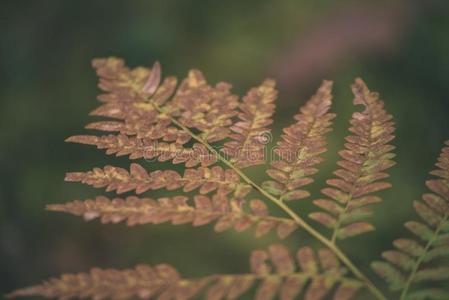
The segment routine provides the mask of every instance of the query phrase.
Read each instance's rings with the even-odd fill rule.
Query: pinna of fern
[[[393,244],[396,250],[383,251],[382,255],[385,261],[377,261],[372,263],[372,268],[389,283],[389,287],[392,291],[401,292],[400,300],[411,299],[417,300],[428,299],[449,299],[449,291],[437,288],[430,288],[425,284],[434,281],[447,281],[449,277],[449,265],[442,258],[449,256],[449,141],[446,141],[436,165],[437,169],[431,172],[437,179],[427,180],[426,185],[433,192],[422,195],[422,201],[416,201],[412,204],[417,214],[421,217],[422,221],[410,221],[405,223],[405,227],[417,237],[413,239],[396,239]]]
[[[297,122],[283,130],[283,134],[275,149],[275,153],[280,157],[270,163],[273,169],[268,169],[267,174],[274,180],[266,181],[261,185],[272,194],[279,197],[282,200],[294,200],[304,198],[310,195],[309,191],[300,188],[314,181],[310,176],[318,171],[314,166],[322,161],[320,154],[326,151],[326,143],[325,134],[331,131],[331,121],[336,115],[329,112],[331,106],[332,94],[331,96],[332,82],[328,81],[324,81],[314,96],[301,108],[299,113],[294,116]]]
[[[370,92],[362,80],[357,79],[351,88],[355,96],[354,105],[362,105],[366,108],[361,112],[355,112],[352,117],[350,131],[355,134],[346,138],[345,150],[338,152],[343,159],[337,163],[341,168],[334,172],[337,178],[328,180],[327,183],[330,187],[322,189],[322,193],[331,199],[320,199],[314,200],[314,204],[321,208],[324,212],[313,212],[308,216],[332,230],[331,240],[335,243],[336,239],[343,239],[354,236],[373,230],[374,226],[363,220],[372,213],[367,206],[381,201],[380,197],[371,195],[375,192],[391,187],[389,183],[381,181],[390,175],[384,172],[395,164],[391,159],[395,156],[391,152],[395,147],[388,144],[393,138],[394,129],[391,115],[384,110],[384,105],[377,93]]]
[[[106,136],[82,135],[70,137],[66,141],[94,145],[110,154],[126,155],[133,159],[141,158],[185,164],[184,175],[172,170],[147,170],[137,163],[130,164],[129,170],[110,166],[85,172],[67,173],[66,180],[79,182],[119,193],[134,191],[138,194],[157,189],[192,191],[198,189],[198,194],[193,197],[193,205],[186,196],[164,197],[157,200],[132,196],[110,199],[101,196],[83,201],[78,200],[62,204],[48,205],[49,210],[67,212],[89,220],[99,217],[103,223],[126,221],[129,225],[168,222],[175,224],[191,223],[198,226],[215,222],[215,231],[222,231],[232,227],[239,232],[254,226],[257,237],[274,230],[281,239],[300,226],[324,244],[351,272],[359,284],[364,284],[379,300],[384,297],[335,244],[333,240],[325,238],[283,202],[300,199],[310,195],[303,187],[312,182],[312,175],[317,172],[316,165],[322,161],[321,155],[326,149],[325,135],[331,130],[330,125],[335,115],[330,112],[332,82],[324,81],[314,96],[303,106],[295,117],[297,122],[285,129],[276,151],[280,159],[272,163],[268,175],[273,179],[259,185],[242,172],[244,168],[264,162],[265,138],[272,120],[276,92],[273,80],[266,80],[258,87],[251,89],[241,101],[231,93],[229,84],[219,83],[214,86],[209,85],[200,71],[192,70],[179,86],[175,77],[161,78],[161,69],[158,62],[150,69],[140,67],[130,70],[120,58],[95,59],[93,65],[100,78],[99,86],[105,93],[97,97],[103,104],[90,114],[113,119],[89,124],[87,128],[107,132]],[[384,183],[372,183],[387,176],[382,171],[392,165],[390,152],[393,147],[386,144],[392,139],[393,127],[377,96],[370,92],[359,78],[354,85],[355,103],[365,105],[365,111],[353,114],[353,129],[357,136],[350,137],[342,166],[345,170],[337,170],[337,176],[348,175],[348,182],[339,181],[337,188],[349,194],[361,190],[368,193],[387,187]],[[16,296],[33,294],[53,297],[92,296],[125,298],[138,295],[134,292],[127,294],[117,290],[115,294],[89,293],[89,287],[83,292],[75,289],[74,294],[53,294],[51,283],[12,294]],[[311,279],[305,294],[306,300],[322,299],[335,282],[347,278],[337,271],[339,280]],[[288,299],[289,287],[279,281],[256,277],[264,280],[262,292],[258,293],[260,299],[271,299],[278,291],[283,299]],[[254,189],[283,209],[291,218],[272,217],[262,200],[244,200],[250,189]],[[206,280],[221,278],[217,289],[229,298],[235,298],[236,294],[226,291],[236,289],[227,276],[213,275]],[[343,281],[334,295],[334,299],[350,299],[355,292],[354,285],[346,285]],[[375,202],[372,197],[358,202],[348,198],[347,205],[341,215],[350,215],[353,203],[365,205]],[[161,297],[184,299],[188,292],[172,293],[183,290],[175,286],[167,293],[160,293]],[[213,147],[215,142],[221,142],[225,147],[219,152]],[[96,274],[110,274],[101,272],[80,276],[87,279]],[[100,275],[98,283],[107,282],[106,277]],[[145,290],[143,298],[154,294]],[[301,270],[308,270],[300,259]],[[186,287],[186,281],[180,280],[181,287]],[[326,270],[324,256],[321,267]],[[53,283],[65,283],[64,278]],[[152,291],[152,282],[146,283]],[[236,286],[242,286],[241,281],[237,281]],[[222,298],[214,295],[211,299]]]
[[[345,300],[351,298],[363,285],[358,281],[347,277],[345,268],[341,266],[338,260],[331,251],[324,249],[318,250],[318,258],[311,248],[307,247],[300,248],[297,252],[295,260],[284,246],[277,244],[269,246],[268,251],[262,250],[253,251],[250,258],[251,272],[244,274],[223,274],[191,279],[182,278],[176,269],[166,264],[160,264],[153,267],[146,265],[139,265],[132,269],[124,270],[104,269],[93,268],[89,273],[65,274],[58,278],[53,278],[39,285],[29,287],[18,290],[8,295],[9,297],[28,296],[38,296],[50,298],[68,299],[72,298],[115,299],[126,299],[130,298],[147,299],[151,298],[185,300],[200,295],[209,300],[222,299],[236,299],[253,287],[257,285],[254,298],[258,300],[268,300],[277,297],[283,300],[294,299],[302,294],[305,300],[317,300],[322,299],[329,294],[333,294],[333,299]]]
[[[99,196],[94,199],[81,201],[77,200],[63,204],[54,204],[46,206],[48,210],[53,211],[66,212],[77,216],[81,216],[88,221],[99,217],[102,223],[115,223],[126,221],[129,226],[144,224],[158,224],[169,221],[174,225],[190,223],[194,226],[200,226],[215,222],[214,230],[219,233],[233,227],[238,233],[253,227],[255,228],[255,236],[259,237],[275,229],[279,238],[283,239],[297,229],[297,225],[290,219],[270,216],[266,205],[260,199],[252,199],[247,206],[235,199],[228,199],[224,194],[216,194],[212,198],[202,195],[194,196],[194,205],[189,205],[187,196],[164,197],[156,200],[149,198],[139,198],[135,196],[130,196],[125,199],[121,198],[115,198],[111,200],[103,196]]]

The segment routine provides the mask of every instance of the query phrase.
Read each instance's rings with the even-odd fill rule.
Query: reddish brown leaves
[[[71,298],[114,299],[128,299],[132,298],[147,299],[158,296],[159,299],[186,299],[190,298],[199,292],[212,278],[207,278],[196,280],[187,280],[181,279],[177,271],[169,265],[161,264],[153,268],[147,265],[139,265],[132,269],[125,270],[105,269],[94,268],[89,273],[65,274],[58,278],[53,278],[40,285],[30,287],[18,290],[8,295],[9,297],[30,296],[39,296],[49,298],[54,298],[67,299]]]
[[[213,165],[217,160],[216,156],[210,152],[205,146],[199,143],[195,143],[191,148],[186,148],[177,142],[173,143],[158,142],[147,138],[140,139],[135,137],[129,137],[125,135],[113,135],[101,136],[82,135],[69,137],[66,141],[84,144],[94,145],[99,149],[106,149],[106,154],[115,154],[119,156],[129,155],[129,159],[136,159],[143,158],[148,161],[172,161],[174,164],[185,163],[186,167],[193,167],[200,164],[202,167]]]
[[[271,299],[278,295],[280,299],[293,299],[298,298],[303,295],[302,299],[313,300],[323,299],[335,286],[337,287],[333,298],[337,300],[351,299],[362,285],[358,282],[344,277],[345,271],[340,265],[338,259],[328,250],[323,249],[318,252],[318,259],[312,249],[308,247],[303,247],[297,251],[297,263],[284,246],[276,244],[269,247],[268,252],[259,250],[253,252],[250,260],[252,272],[261,277],[267,276],[260,284],[256,292],[256,299]],[[272,274],[277,276],[268,276],[266,275]]]
[[[274,152],[279,156],[279,160],[275,160],[271,164],[274,168],[267,171],[267,174],[277,182],[270,181],[264,182],[264,187],[271,193],[279,197],[283,200],[294,200],[303,198],[309,196],[308,192],[301,188],[314,180],[309,176],[314,174],[318,171],[314,166],[322,161],[320,154],[326,151],[326,144],[325,135],[331,131],[331,121],[336,115],[329,112],[332,97],[331,92],[332,86],[332,82],[324,80],[316,94],[301,108],[299,113],[294,117],[297,122],[283,130],[282,140],[278,142]]]
[[[275,84],[273,80],[266,80],[259,87],[251,89],[244,98],[239,107],[240,111],[238,115],[239,121],[232,125],[231,129],[234,133],[229,136],[234,141],[226,142],[222,151],[227,156],[239,167],[244,168],[250,166],[260,164],[266,162],[265,151],[265,147],[270,141],[270,130],[266,127],[272,123],[271,118],[274,112],[275,106],[274,101],[277,95],[275,88]]]
[[[157,265],[153,268],[146,265],[139,265],[132,269],[126,270],[104,269],[93,268],[90,273],[65,274],[58,278],[50,279],[42,284],[14,291],[7,297],[34,296],[65,299],[73,298],[114,299],[128,299],[133,298],[146,299],[153,298],[186,300],[196,297],[202,292],[207,300],[228,299],[236,299],[246,292],[253,286],[259,282],[254,299],[261,300],[269,300],[279,295],[279,299],[286,300],[294,299],[303,293],[306,300],[319,300],[326,296],[333,287],[337,286],[333,299],[338,300],[346,300],[351,298],[361,286],[360,282],[344,277],[345,270],[340,267],[335,257],[327,250],[320,250],[319,259],[315,260],[313,252],[309,247],[298,250],[298,256],[300,267],[305,263],[301,260],[308,259],[307,263],[314,263],[316,268],[312,270],[297,269],[296,264],[286,248],[280,245],[271,245],[267,251],[257,250],[253,252],[250,259],[251,273],[234,275],[214,275],[196,279],[183,279],[175,269],[169,265],[163,264]],[[309,257],[302,257],[304,252],[310,252]]]
[[[350,131],[355,134],[346,138],[345,150],[338,152],[343,159],[337,163],[341,168],[334,172],[337,178],[326,181],[330,187],[322,190],[323,194],[327,196],[332,200],[323,199],[315,200],[314,203],[325,211],[310,214],[311,218],[333,230],[333,239],[337,238],[342,239],[374,230],[374,226],[362,220],[370,216],[371,210],[366,205],[379,202],[380,198],[370,195],[375,192],[388,188],[392,185],[381,180],[389,176],[384,171],[395,164],[391,159],[395,156],[391,152],[395,147],[388,144],[393,138],[394,125],[389,114],[383,108],[384,104],[379,98],[378,94],[369,91],[362,79],[357,79],[351,88],[355,96],[353,104],[360,104],[365,107],[364,111],[354,113],[352,117]]]
[[[255,236],[259,237],[275,229],[279,238],[285,238],[297,228],[294,222],[288,219],[269,216],[267,206],[261,200],[250,200],[248,209],[238,200],[229,200],[224,194],[217,194],[211,198],[200,195],[194,197],[194,205],[189,205],[187,196],[179,196],[171,198],[166,197],[155,200],[148,198],[140,198],[133,196],[125,198],[115,198],[111,200],[103,196],[99,196],[95,199],[82,201],[77,200],[63,204],[56,204],[50,205],[46,208],[53,211],[60,211],[83,217],[87,220],[101,218],[102,223],[115,223],[126,221],[129,226],[141,224],[157,224],[170,221],[173,225],[191,223],[195,226],[205,225],[215,221],[215,231],[219,232],[233,228],[239,232],[255,227]]]
[[[129,171],[119,167],[107,166],[103,168],[95,168],[91,171],[85,172],[75,172],[67,173],[65,180],[85,183],[96,188],[106,187],[106,191],[117,191],[118,194],[134,190],[138,195],[149,190],[155,190],[163,188],[170,190],[182,188],[184,192],[188,192],[199,189],[200,194],[206,194],[215,191],[220,194],[227,194],[234,192],[235,197],[243,197],[252,189],[249,185],[241,183],[241,179],[236,172],[230,169],[225,170],[219,166],[215,166],[211,168],[203,167],[196,169],[186,169],[182,177],[178,172],[171,170],[159,170],[148,173],[140,164],[132,163]]]
[[[383,252],[382,255],[386,261],[377,261],[372,263],[372,267],[376,273],[387,281],[391,290],[402,290],[404,296],[409,295],[410,285],[416,282],[446,280],[449,278],[449,267],[443,267],[441,263],[434,265],[429,264],[440,258],[449,256],[449,180],[449,140],[443,149],[436,165],[439,168],[430,173],[440,178],[429,180],[425,183],[433,193],[423,194],[423,201],[415,201],[414,206],[415,210],[422,220],[421,222],[412,221],[405,224],[406,228],[419,238],[417,240],[405,239],[396,239],[393,244],[397,250]],[[431,295],[442,295],[441,299],[447,298],[449,292],[437,289],[431,290],[419,290],[410,294],[410,300],[413,295],[421,295],[421,299],[428,298],[432,298]]]

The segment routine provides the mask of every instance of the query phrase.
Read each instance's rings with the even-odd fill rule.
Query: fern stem
[[[204,140],[174,118],[165,112],[164,109],[153,103],[151,104],[161,113],[166,115],[172,122],[190,135],[194,139],[205,146],[210,151],[224,164],[236,172],[244,181],[278,206],[286,213],[301,227],[318,240],[334,253],[342,262],[353,273],[355,277],[362,281],[368,290],[379,300],[386,300],[385,296],[381,292],[352,262],[338,247],[334,242],[324,236],[316,230],[297,214],[280,199],[277,198],[270,194],[251,179],[232,163],[225,158],[206,141]]]
[[[349,205],[353,198],[353,194],[354,186],[353,186],[351,191],[350,192],[346,203],[343,211],[339,214],[336,226],[334,227],[331,239],[332,244],[336,245],[336,241],[339,228],[340,230],[342,220],[342,216],[348,211]],[[360,175],[357,175],[357,177],[360,177]]]
[[[423,261],[425,256],[435,241],[439,234],[442,228],[442,224],[447,221],[449,215],[445,214],[444,218],[435,230],[431,238],[427,243],[422,254],[421,255],[416,261],[403,289],[400,298],[400,300],[405,300],[409,289],[416,274],[419,269],[420,266]]]

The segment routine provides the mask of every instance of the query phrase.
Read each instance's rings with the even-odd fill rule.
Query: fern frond
[[[86,128],[108,132],[102,135],[79,135],[71,137],[66,141],[94,145],[110,154],[129,155],[130,159],[144,158],[148,160],[169,161],[173,163],[184,163],[187,168],[202,166],[197,169],[187,169],[183,176],[171,170],[148,172],[135,163],[128,170],[112,167],[98,168],[88,172],[69,173],[67,179],[122,192],[133,190],[137,193],[163,187],[167,189],[183,188],[186,192],[198,188],[201,195],[217,190],[214,196],[197,195],[191,205],[184,196],[156,199],[134,197],[109,199],[104,197],[47,206],[51,210],[67,212],[89,219],[100,218],[104,223],[126,221],[131,225],[136,224],[170,222],[174,224],[191,223],[196,226],[215,222],[215,230],[220,231],[233,228],[240,232],[254,226],[257,237],[275,229],[281,239],[300,226],[334,253],[326,255],[319,254],[319,261],[313,258],[313,252],[308,248],[299,252],[299,270],[295,272],[287,251],[278,245],[270,249],[269,254],[258,254],[260,269],[252,268],[256,273],[237,275],[215,275],[196,280],[175,278],[168,283],[158,281],[164,287],[153,287],[150,281],[143,288],[143,296],[134,290],[138,281],[132,278],[116,286],[101,278],[90,288],[76,282],[76,275],[68,280],[76,287],[65,296],[63,289],[51,294],[53,288],[51,283],[18,292],[14,295],[53,295],[62,298],[78,296],[125,298],[136,297],[148,298],[157,293],[163,299],[168,298],[187,299],[196,294],[207,283],[215,282],[206,292],[208,299],[235,298],[252,286],[254,281],[261,280],[256,299],[270,299],[279,294],[282,299],[293,299],[303,287],[306,300],[321,299],[335,289],[334,299],[349,299],[362,284],[378,299],[386,298],[334,243],[316,230],[291,209],[283,200],[301,198],[305,192],[300,188],[309,182],[315,166],[320,161],[319,154],[325,150],[324,134],[328,131],[333,114],[328,113],[330,102],[330,82],[324,82],[322,87],[297,116],[297,123],[284,131],[279,153],[287,149],[294,149],[300,153],[294,162],[296,170],[288,171],[275,164],[269,174],[278,181],[274,171],[284,171],[290,180],[280,182],[286,190],[279,199],[248,177],[241,169],[265,162],[265,145],[270,141],[269,130],[275,107],[274,103],[277,93],[272,80],[267,80],[258,87],[251,89],[241,102],[230,91],[230,85],[225,83],[209,86],[200,71],[192,70],[178,87],[176,77],[161,78],[161,67],[157,62],[152,69],[142,68],[128,69],[122,60],[115,58],[93,60],[100,79],[99,87],[106,93],[98,97],[103,104],[90,114],[110,119],[89,124]],[[381,102],[359,84],[355,102],[366,106],[365,112],[354,114],[354,130],[356,134],[347,146],[350,155],[342,163],[343,168],[352,171],[349,165],[362,153],[367,161],[360,164],[360,180],[349,180],[347,184],[354,184],[355,193],[364,188],[362,193],[354,197],[360,206],[362,194],[372,192],[370,184],[382,178],[382,172],[391,162],[387,156],[391,146],[386,145],[393,129],[389,117],[383,110]],[[266,204],[259,200],[246,201],[242,198],[249,190],[249,185],[289,215],[289,219],[269,216]],[[344,269],[336,265],[334,255],[358,278],[353,280],[345,276]],[[268,271],[268,265],[263,257],[269,257],[277,272]],[[220,141],[225,147],[220,153],[212,143]],[[211,166],[219,161],[227,169]],[[97,296],[104,288],[100,282],[105,282],[108,290]],[[345,170],[339,170],[337,176],[343,177]],[[352,200],[344,209],[352,209]],[[89,274],[81,276],[90,280]],[[339,188],[345,192],[345,184]],[[239,181],[234,178],[237,173]]]
[[[214,275],[196,279],[185,279],[180,276],[177,270],[170,266],[165,264],[158,265],[153,268],[146,265],[140,265],[128,270],[102,269],[93,269],[90,273],[66,274],[56,279],[51,279],[42,284],[18,290],[8,295],[9,297],[32,296],[40,296],[48,298],[87,298],[102,299],[106,298],[119,299],[137,298],[142,299],[156,298],[161,299],[190,299],[203,293],[206,300],[224,299],[236,299],[258,283],[255,294],[255,300],[270,300],[277,296],[283,300],[293,299],[302,294],[306,300],[321,300],[335,288],[333,299],[338,300],[350,300],[363,285],[358,281],[345,276],[346,270],[340,266],[337,258],[328,250],[319,250],[317,259],[315,254],[311,248],[305,247],[297,251],[297,264],[283,245],[273,244],[267,250],[254,250],[250,258],[251,273],[244,274]]]
[[[327,184],[332,187],[322,189],[322,193],[331,199],[317,199],[313,202],[325,212],[314,212],[308,216],[334,231],[331,238],[334,243],[336,239],[343,239],[364,233],[374,229],[373,225],[363,220],[372,213],[367,205],[380,202],[380,198],[371,194],[390,187],[389,183],[381,181],[389,176],[384,171],[395,164],[391,159],[395,156],[391,151],[395,148],[389,142],[394,139],[394,124],[391,120],[392,116],[384,110],[384,104],[379,98],[378,93],[370,92],[362,79],[357,79],[351,87],[355,96],[354,105],[362,105],[366,108],[361,112],[355,112],[352,117],[350,131],[355,134],[346,138],[345,150],[338,152],[343,159],[337,163],[341,168],[334,172],[337,178],[328,180]]]
[[[449,292],[436,289],[418,289],[413,292],[409,292],[412,285],[432,281],[445,280],[449,279],[449,267],[437,263],[438,259],[449,256],[449,141],[446,141],[437,163],[438,168],[430,173],[439,178],[426,181],[426,185],[433,192],[424,194],[421,201],[415,201],[413,205],[415,210],[422,220],[421,222],[413,221],[405,223],[405,227],[419,239],[397,239],[393,244],[397,250],[386,251],[381,254],[385,260],[373,262],[372,267],[377,273],[388,282],[391,290],[396,291],[402,291],[401,299],[446,299]]]
[[[103,196],[83,201],[76,200],[65,204],[53,204],[47,206],[47,210],[64,212],[83,217],[87,220],[101,218],[101,223],[115,223],[126,221],[129,226],[141,224],[157,224],[170,221],[174,225],[190,223],[194,226],[200,226],[216,222],[214,229],[218,232],[233,228],[239,232],[255,227],[255,236],[259,237],[275,229],[279,238],[283,239],[297,229],[297,225],[290,219],[269,216],[267,206],[260,200],[255,199],[250,201],[248,206],[238,199],[228,199],[225,195],[217,194],[211,198],[200,195],[194,196],[194,205],[190,205],[186,196],[167,197],[156,200],[149,198],[139,198],[135,196],[130,196],[125,199],[121,198],[115,198],[111,200]]]
[[[271,163],[273,169],[268,169],[267,174],[276,181],[268,181],[264,182],[263,187],[274,195],[279,196],[281,200],[294,200],[304,198],[310,195],[306,190],[301,188],[314,180],[309,176],[314,174],[318,171],[314,166],[322,161],[320,154],[326,151],[326,145],[325,134],[331,131],[331,121],[336,115],[329,112],[332,102],[332,94],[331,96],[332,85],[332,81],[323,81],[316,94],[301,108],[299,113],[293,117],[298,121],[283,130],[282,140],[278,142],[274,152],[280,157]]]
[[[225,143],[222,152],[231,158],[231,162],[241,168],[260,164],[265,162],[265,154],[264,150],[266,145],[270,138],[269,137],[270,129],[266,127],[272,123],[272,115],[274,114],[275,106],[274,102],[277,95],[275,88],[275,84],[273,80],[266,80],[259,87],[251,89],[244,98],[239,107],[240,111],[238,115],[239,121],[231,126],[233,133],[229,137],[234,140]]]
[[[243,183],[237,173],[231,169],[224,169],[218,165],[211,168],[205,167],[201,167],[196,169],[190,168],[186,169],[182,177],[178,172],[171,170],[158,170],[150,172],[137,163],[131,163],[129,171],[120,167],[107,166],[100,168],[95,168],[91,171],[85,172],[72,172],[66,174],[65,180],[72,182],[81,182],[92,186],[98,188],[106,187],[106,191],[115,191],[119,194],[135,190],[138,195],[149,190],[155,190],[163,188],[170,190],[175,190],[183,187],[183,192],[189,192],[198,189],[200,194],[206,194],[215,191],[220,194],[228,194],[232,192],[235,197],[242,198],[251,191],[251,186]]]

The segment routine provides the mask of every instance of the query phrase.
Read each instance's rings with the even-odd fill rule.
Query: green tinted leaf
[[[344,225],[355,222],[360,220],[365,219],[371,215],[372,215],[372,210],[368,208],[363,207],[363,208],[354,209],[345,213],[341,215],[340,220],[341,224]]]
[[[434,248],[427,252],[425,256],[424,257],[424,261],[427,262],[439,257],[448,256],[449,256],[449,245],[444,245],[446,246],[439,246]]]
[[[442,219],[440,215],[432,209],[426,205],[420,202],[416,201],[413,204],[416,211],[424,221],[431,225],[435,226],[439,224],[440,223]]]
[[[424,248],[419,244],[416,241],[408,239],[398,239],[393,242],[393,244],[396,248],[405,252],[413,256],[419,257],[420,256],[424,254]]]
[[[437,267],[439,268],[425,269],[421,270],[417,272],[414,278],[414,282],[431,281],[449,279],[449,267]]]
[[[284,186],[274,181],[266,181],[262,183],[262,188],[269,193],[273,195],[277,196],[281,195],[284,191]]]
[[[405,271],[409,271],[413,269],[415,262],[411,257],[406,254],[403,253],[398,251],[386,251],[382,253],[382,255],[386,260],[399,267],[403,270]]]
[[[371,264],[372,269],[389,284],[389,288],[393,291],[397,291],[403,288],[403,287],[405,283],[405,279],[403,275],[395,268],[390,264],[385,262],[376,261]]]
[[[419,222],[416,222],[413,221],[405,223],[405,227],[420,238],[425,241],[429,240],[433,237],[434,233],[428,226]]]

